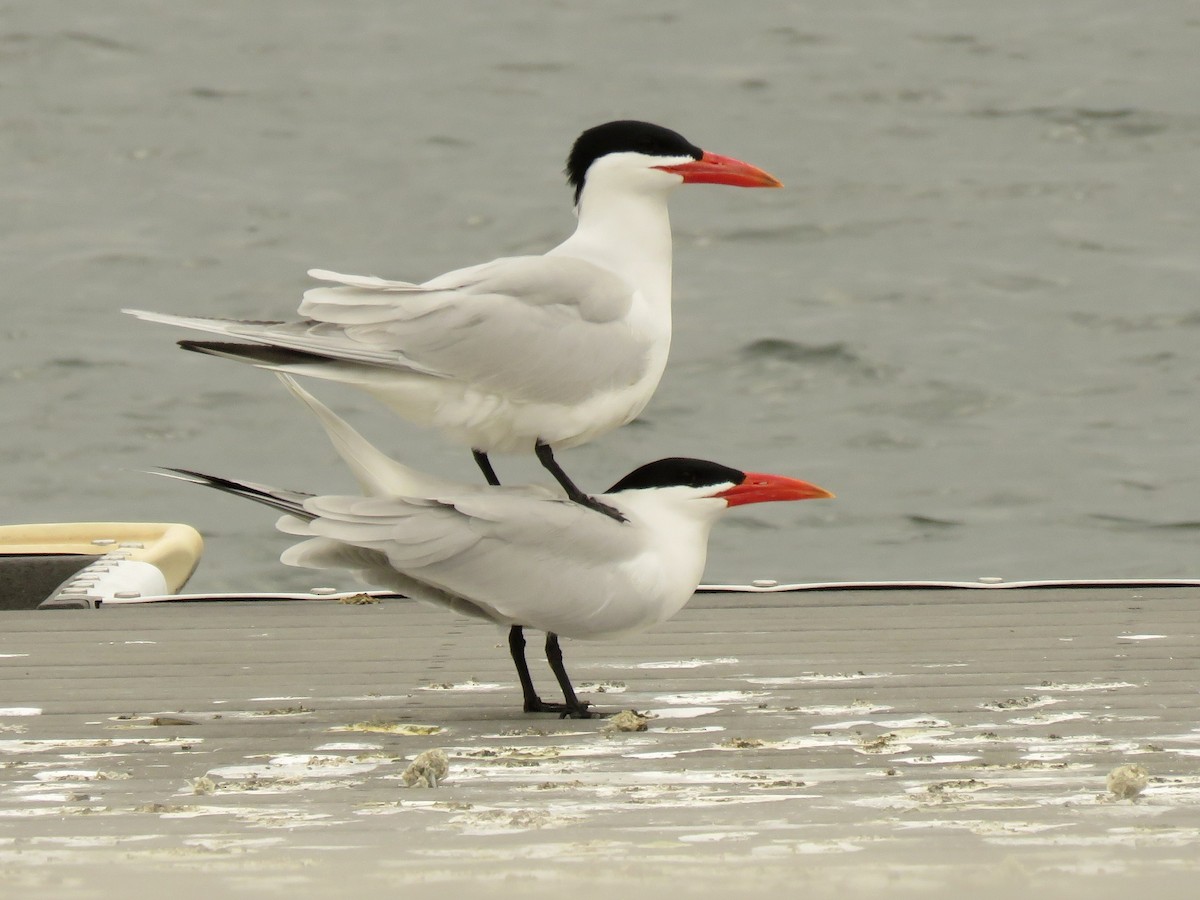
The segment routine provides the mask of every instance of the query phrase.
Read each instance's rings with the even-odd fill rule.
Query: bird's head
[[[724,504],[720,509],[754,503],[832,498],[834,494],[813,484],[789,477],[764,473],[746,472],[716,463],[699,459],[674,457],[660,460],[641,466],[618,481],[605,493],[618,494],[626,492],[655,492],[685,500],[721,500]]]
[[[606,183],[633,189],[666,191],[680,184],[697,183],[722,184],[743,187],[781,187],[782,183],[766,172],[750,164],[703,150],[676,132],[661,126],[633,120],[620,120],[593,127],[582,133],[573,146],[567,161],[566,174],[574,190],[577,205],[586,183],[600,179]]]

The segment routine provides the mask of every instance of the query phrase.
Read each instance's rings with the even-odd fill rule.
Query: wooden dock
[[[1200,869],[1200,595],[1196,588],[886,591],[703,595],[657,631],[619,644],[563,642],[579,692],[607,711],[635,709],[648,715],[647,731],[612,731],[610,722],[524,715],[502,630],[403,600],[358,605],[327,601],[156,605],[0,614],[0,896],[30,898],[349,896],[458,897],[800,897],[1066,897],[1193,896]],[[403,775],[419,753],[444,750],[450,770],[438,787],[407,786]],[[544,697],[556,697],[533,632],[530,659]],[[1108,773],[1135,764],[1148,773],[1141,790],[1136,773],[1108,789]]]

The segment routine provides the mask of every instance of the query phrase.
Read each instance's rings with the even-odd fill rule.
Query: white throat
[[[652,305],[669,304],[671,295],[672,263],[672,239],[666,199],[673,185],[658,180],[664,174],[643,172],[593,172],[581,193],[577,210],[578,224],[574,234],[549,253],[568,255],[584,259],[617,273],[637,288]]]

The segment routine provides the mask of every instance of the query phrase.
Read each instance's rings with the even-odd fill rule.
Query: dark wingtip
[[[204,473],[189,469],[163,466],[149,470],[148,474],[163,476],[210,488],[254,501],[282,512],[305,519],[311,519],[314,517],[303,509],[303,501],[315,495],[306,492],[290,491],[273,488],[267,486]]]
[[[264,345],[246,343],[182,340],[177,342],[182,349],[199,353],[238,360],[257,365],[279,366],[293,364],[326,361],[324,357],[301,351]]]

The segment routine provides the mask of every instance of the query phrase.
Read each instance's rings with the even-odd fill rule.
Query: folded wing
[[[189,328],[306,356],[305,363],[323,360],[337,364],[338,380],[346,380],[346,364],[453,380],[521,402],[577,403],[602,389],[634,384],[646,370],[652,341],[629,324],[629,313],[636,299],[633,287],[615,274],[586,261],[563,256],[530,256],[506,258],[445,274],[422,285],[314,270],[310,274],[335,284],[307,290],[299,311],[305,320],[293,322],[258,322],[175,316],[135,310],[125,311],[142,319]],[[289,357],[246,351],[246,361],[272,368],[283,368]],[[221,355],[237,356],[236,345],[219,344]]]

